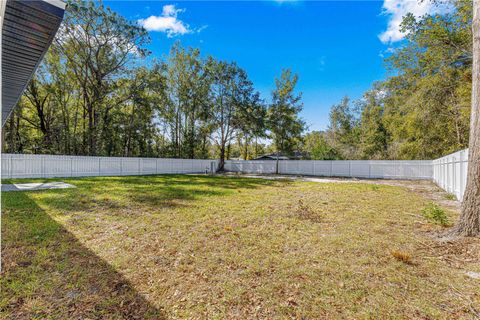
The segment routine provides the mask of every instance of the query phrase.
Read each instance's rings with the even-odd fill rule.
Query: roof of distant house
[[[268,155],[263,155],[257,158],[251,160],[277,160],[277,156],[278,158],[278,160],[289,160],[291,159],[287,156],[279,154],[278,156],[275,154],[266,154]]]

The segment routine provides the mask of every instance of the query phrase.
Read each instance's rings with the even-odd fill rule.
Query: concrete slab
[[[2,184],[1,187],[1,191],[28,191],[39,190],[58,189],[75,188],[75,186],[67,183],[61,182],[49,182],[47,183],[28,183],[6,184]]]

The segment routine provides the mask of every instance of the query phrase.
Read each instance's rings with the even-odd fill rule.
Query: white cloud
[[[184,9],[176,9],[175,5],[169,4],[171,5],[167,5],[163,6],[162,16],[174,16],[176,17],[178,12],[183,12],[186,10]]]
[[[421,1],[419,0],[384,0],[383,7],[383,13],[390,16],[388,23],[387,30],[379,35],[380,40],[384,43],[390,43],[402,40],[405,35],[400,30],[400,25],[404,16],[410,12],[416,17],[420,17],[428,13],[434,13],[443,11],[446,7],[435,5],[432,1],[426,0]]]
[[[175,5],[171,4],[169,5],[165,5],[160,16],[153,15],[145,19],[138,20],[139,24],[143,26],[146,30],[151,31],[155,31],[162,32],[166,33],[168,37],[174,37],[174,36],[186,34],[194,32],[195,30],[190,29],[189,25],[178,19],[178,14],[184,12],[186,9],[178,9]]]

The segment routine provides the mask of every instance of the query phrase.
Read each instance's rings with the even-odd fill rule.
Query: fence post
[[[24,155],[23,157],[23,163],[24,165],[23,174],[26,175],[26,170],[27,172],[26,168],[26,164],[27,162]]]
[[[443,187],[445,190],[448,186],[448,168],[447,159],[444,159],[443,162],[443,176],[444,174],[443,181]]]
[[[40,175],[43,179],[45,176],[44,161],[44,157],[43,155],[39,156],[41,157],[41,171]]]
[[[456,169],[457,163],[457,159],[455,154],[452,159],[453,161],[453,170],[452,181],[453,181],[452,185],[452,189],[453,193],[457,194],[457,181],[456,177],[457,167]]]
[[[464,181],[464,173],[463,166],[464,156],[463,158],[464,153],[462,150],[459,155],[459,172],[460,176],[459,179],[459,192],[457,195],[457,199],[461,201],[463,197]]]

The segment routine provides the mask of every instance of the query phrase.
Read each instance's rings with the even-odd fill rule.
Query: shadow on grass
[[[126,279],[111,266],[82,244],[60,224],[55,221],[45,212],[24,192],[2,193],[2,242],[3,268],[0,280],[1,287],[0,306],[0,319],[38,319],[42,318],[63,319],[166,319],[164,312],[153,306],[143,297],[136,290]]]
[[[167,186],[175,185],[176,186],[184,186],[193,187],[197,186],[212,187],[224,189],[236,189],[240,188],[245,189],[252,189],[264,186],[272,185],[279,182],[271,180],[239,177],[216,176],[204,175],[192,175],[172,174],[170,175],[156,175],[138,176],[106,177],[98,178],[103,181],[108,182],[120,182],[126,184],[141,185],[147,182],[154,183],[161,183]],[[278,180],[284,183],[288,183],[291,181],[285,180]]]
[[[129,177],[125,179],[115,179],[111,182],[119,182],[127,186],[132,191],[126,195],[131,201],[152,206],[170,207],[173,206],[186,206],[175,201],[191,201],[208,197],[228,195],[236,190],[245,189],[254,189],[275,184],[280,184],[289,183],[288,181],[282,182],[271,181],[260,179],[212,176],[176,175]]]
[[[43,194],[33,200],[31,192],[14,192],[2,193],[3,214],[2,233],[3,271],[0,280],[1,289],[0,304],[0,318],[28,319],[39,318],[69,319],[76,318],[143,319],[166,319],[164,312],[150,304],[120,273],[77,240],[75,236],[48,215],[38,204],[63,212],[83,210],[94,215],[97,210],[107,210],[113,214],[120,214],[122,208],[135,206],[140,204],[156,208],[187,206],[188,202],[207,197],[227,195],[235,190],[258,188],[279,183],[261,179],[221,177],[194,175],[157,175],[153,176],[101,177],[53,179],[35,179],[35,181],[64,181],[77,185],[77,189],[70,189],[39,191]]]
[[[110,210],[113,214],[121,209],[133,208],[137,206],[149,206],[156,209],[189,206],[188,202],[208,197],[227,195],[241,189],[253,189],[271,185],[283,185],[292,182],[286,181],[276,181],[260,179],[212,176],[188,175],[152,175],[146,176],[96,177],[92,178],[66,179],[60,179],[78,187],[79,188],[62,191],[51,190],[50,193],[56,195],[44,200],[49,207],[62,211],[78,210],[91,211],[98,209]]]

